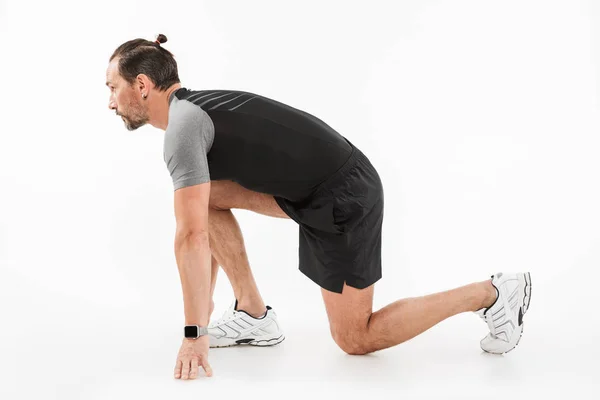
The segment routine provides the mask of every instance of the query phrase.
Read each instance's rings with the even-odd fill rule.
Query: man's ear
[[[154,88],[154,85],[147,75],[143,74],[138,74],[136,78],[136,80],[135,84],[140,93],[144,93],[148,94],[151,89]]]

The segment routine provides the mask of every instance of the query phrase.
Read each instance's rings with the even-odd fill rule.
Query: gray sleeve
[[[165,133],[164,148],[164,160],[172,179],[175,190],[189,186],[210,182],[210,177],[207,158],[207,154],[211,147],[214,139],[214,125],[207,113],[198,106],[185,102],[179,102],[178,108],[169,114],[169,123]]]

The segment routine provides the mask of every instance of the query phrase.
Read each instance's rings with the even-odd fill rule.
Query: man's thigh
[[[214,209],[220,210],[243,209],[251,211],[268,216],[280,218],[290,218],[281,208],[277,203],[272,195],[252,191],[247,189],[235,182],[226,180],[215,180],[211,181],[210,200],[209,205]]]

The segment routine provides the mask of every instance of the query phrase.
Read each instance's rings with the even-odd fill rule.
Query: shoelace
[[[481,316],[481,317],[488,326],[489,328],[489,322],[492,318],[493,317],[488,314],[484,315],[486,316]],[[490,327],[490,333],[491,338],[496,339],[505,340],[500,338],[494,333],[493,334]]]
[[[230,321],[236,318],[237,316],[237,311],[229,309],[224,312],[219,320],[213,322],[213,323],[209,324],[209,326],[214,327]]]

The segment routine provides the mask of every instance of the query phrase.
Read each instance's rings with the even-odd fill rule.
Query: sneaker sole
[[[274,346],[284,341],[286,336],[282,335],[280,337],[266,340],[262,340],[254,341],[247,344],[251,346],[264,347]]]
[[[280,336],[275,338],[265,339],[260,338],[258,339],[253,339],[249,342],[244,339],[240,342],[234,341],[229,343],[214,345],[209,348],[220,348],[233,347],[237,346],[246,345],[258,347],[268,347],[277,345],[285,340],[285,335]]]
[[[522,305],[523,311],[523,318],[526,313],[528,309],[530,304],[532,287],[531,280],[531,276],[530,271],[519,276],[520,280],[522,279],[524,283],[524,290],[523,307]],[[497,355],[505,354],[515,349],[518,345],[521,339],[523,333],[524,327],[524,322],[523,320],[520,326],[521,331],[515,344],[509,349],[503,352],[492,352],[482,349],[484,352],[492,354],[499,354]]]

